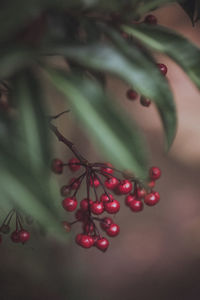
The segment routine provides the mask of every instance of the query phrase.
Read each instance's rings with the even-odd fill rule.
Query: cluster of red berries
[[[126,93],[127,99],[131,100],[132,101],[137,100],[139,96],[139,95],[135,90],[131,88],[132,89],[128,89]],[[149,107],[151,103],[151,100],[143,96],[141,96],[140,99],[140,103],[142,106]],[[165,76],[167,73],[168,69],[166,65],[162,63],[158,63],[157,65],[161,73]]]
[[[21,216],[16,210],[12,209],[8,214],[0,227],[0,233],[1,231],[0,238],[0,243],[2,242],[2,233],[3,234],[9,234],[10,233],[10,236],[11,241],[15,243],[20,243],[24,244],[25,243],[29,240],[30,236],[30,233],[26,230],[23,228],[22,223],[23,221]],[[11,232],[11,234],[10,231],[11,231],[10,223],[14,216],[15,216],[15,230]]]
[[[159,193],[152,190],[155,185],[155,181],[160,178],[161,172],[159,168],[155,167],[150,168],[149,175],[149,183],[145,185],[135,178],[116,169],[109,163],[95,163],[91,164],[85,161],[81,161],[76,158],[71,158],[68,163],[64,163],[59,159],[54,159],[52,162],[52,171],[57,174],[62,174],[64,166],[68,166],[71,171],[74,172],[84,169],[84,170],[79,176],[71,178],[67,185],[62,186],[60,191],[62,196],[65,197],[62,202],[62,205],[65,210],[69,212],[75,212],[75,220],[72,222],[63,221],[62,224],[66,231],[69,232],[73,224],[80,222],[82,223],[83,232],[76,236],[76,243],[84,248],[89,248],[94,246],[105,252],[109,245],[108,239],[100,234],[97,224],[98,222],[100,224],[100,228],[110,237],[114,237],[118,235],[120,231],[119,225],[114,222],[112,218],[108,217],[100,217],[104,212],[113,215],[119,212],[120,208],[120,202],[115,199],[114,195],[119,196],[125,195],[125,204],[134,212],[138,212],[143,210],[143,204],[142,199],[144,199],[144,203],[149,206],[155,205],[160,199]],[[81,200],[78,208],[77,193],[85,178],[86,185],[86,197]],[[93,193],[95,200],[91,200],[91,193]],[[120,178],[113,174],[118,173]]]

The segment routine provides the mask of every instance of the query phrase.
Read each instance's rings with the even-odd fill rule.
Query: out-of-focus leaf
[[[58,216],[58,210],[55,199],[52,197],[55,195],[49,187],[50,183],[47,178],[39,175],[39,173],[36,175],[33,173],[26,160],[22,157],[20,158],[16,155],[17,153],[16,149],[11,149],[0,143],[0,189],[4,191],[3,195],[7,195],[11,199],[13,204],[20,208],[24,211],[30,214],[44,226],[48,231],[56,233],[61,236],[62,232]],[[7,199],[1,199],[1,206],[4,206],[4,202]]]
[[[136,38],[145,45],[151,49],[165,54],[171,58],[179,65],[180,65],[187,74],[196,85],[200,89],[200,50],[198,47],[182,36],[171,30],[164,27],[158,26],[154,26],[138,25],[133,27],[127,26],[123,26],[123,30]]]
[[[12,82],[13,90],[13,97],[16,101],[18,105],[19,113],[19,122],[21,133],[23,139],[25,144],[24,146],[27,152],[29,161],[31,167],[38,170],[45,170],[49,166],[50,158],[50,151],[49,134],[48,125],[46,120],[48,112],[44,105],[44,96],[36,75],[30,71],[24,71],[17,75]]]
[[[179,3],[184,10],[187,14],[191,20],[191,21],[194,26],[195,20],[196,4],[196,3],[200,1],[196,0],[198,1],[194,0],[184,0],[186,1],[181,0],[180,2],[179,0]]]
[[[173,100],[173,96],[169,88],[167,80],[162,75],[159,71],[155,63],[151,57],[142,51],[137,44],[131,45],[122,39],[118,33],[104,26],[101,26],[105,34],[113,41],[113,45],[106,43],[100,42],[93,45],[79,46],[70,46],[56,47],[53,52],[67,57],[68,59],[79,63],[86,67],[96,70],[113,74],[117,76],[131,85],[139,92],[143,95],[151,99],[155,102],[160,114],[164,127],[167,139],[168,147],[172,144],[176,131],[176,109]]]
[[[115,104],[108,98],[98,84],[86,78],[76,77],[64,74],[60,72],[49,70],[48,75],[51,80],[60,92],[61,91],[68,99],[72,107],[78,118],[85,126],[93,137],[95,142],[113,163],[118,166],[127,169],[132,170],[138,177],[142,178],[146,177],[146,158],[144,149],[145,149],[144,143],[135,125],[131,123],[128,117],[121,107],[115,108]]]

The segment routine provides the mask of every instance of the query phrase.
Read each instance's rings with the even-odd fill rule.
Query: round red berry
[[[152,192],[146,195],[144,200],[145,204],[149,206],[153,206],[157,204],[159,202],[160,198],[160,196],[158,192]]]
[[[62,186],[60,190],[60,194],[64,197],[68,196],[70,193],[71,189],[65,185],[63,186]]]
[[[53,159],[51,164],[51,168],[54,173],[58,174],[62,174],[63,170],[63,162],[59,159]]]
[[[106,217],[102,219],[100,224],[102,229],[105,230],[106,230],[111,226],[109,225],[113,224],[113,220],[111,218],[107,217]]]
[[[62,205],[64,209],[70,212],[71,212],[75,210],[77,206],[77,201],[75,197],[67,197],[69,198],[66,198],[62,201]]]
[[[69,167],[71,171],[78,171],[80,168],[80,161],[76,158],[72,158],[67,162],[69,163]]]
[[[167,74],[168,69],[166,65],[161,63],[158,63],[157,65],[161,72],[164,76]]]
[[[89,234],[93,232],[94,231],[94,227],[93,223],[89,222],[85,224],[83,224],[83,229],[86,234]]]
[[[140,103],[142,106],[149,107],[151,103],[151,100],[142,96],[140,99]]]
[[[28,241],[30,237],[30,233],[28,231],[24,230],[20,230],[19,234],[19,238],[20,242],[24,244],[24,243]]]
[[[105,209],[108,213],[112,214],[117,213],[120,209],[120,203],[116,200],[112,200],[114,201],[106,202],[105,205]]]
[[[103,203],[108,202],[114,200],[114,198],[112,194],[102,194],[100,198],[100,199]]]
[[[111,168],[113,168],[112,164],[108,163],[105,163],[105,167],[102,167],[101,169],[101,173],[107,175],[112,174],[113,173],[113,169]]]
[[[104,211],[104,206],[102,202],[96,201],[97,202],[93,202],[91,206],[91,209],[92,213],[93,213],[97,215],[102,214]]]
[[[70,182],[69,183],[71,189],[75,190],[79,188],[80,182],[80,181],[76,179],[78,178],[71,178]]]
[[[87,235],[82,234],[80,238],[78,240],[79,245],[83,247],[84,248],[89,248],[93,246],[94,242],[92,238],[93,237],[91,237]]]
[[[120,230],[120,229],[119,225],[115,224],[111,224],[109,228],[106,229],[107,234],[112,237],[113,237],[119,234]]]
[[[93,177],[95,178],[90,178],[90,184],[93,188],[93,185],[96,189],[100,184],[100,183],[98,179],[99,178]]]
[[[77,244],[80,245],[81,237],[82,239],[82,234],[77,234],[75,239]]]
[[[144,20],[144,24],[145,23],[153,25],[156,25],[157,23],[157,19],[154,15],[150,14],[146,16]]]
[[[126,95],[129,100],[136,100],[138,96],[138,93],[132,89],[131,89],[127,90],[127,91]]]
[[[128,206],[130,206],[130,205],[133,200],[137,200],[137,199],[136,195],[132,194],[130,194],[126,196],[125,200],[125,204]]]
[[[106,238],[102,237],[103,238],[100,238],[96,241],[95,246],[102,251],[105,252],[109,246],[109,242]]]
[[[105,184],[106,188],[111,189],[109,190],[114,190],[118,185],[119,184],[119,180],[117,178],[113,177],[112,177],[110,178],[109,178],[105,180]]]
[[[158,180],[161,176],[161,170],[157,167],[151,167],[149,171],[149,175],[151,180]]]
[[[148,187],[151,188],[155,187],[155,182],[156,181],[152,180],[148,183]]]
[[[85,199],[81,200],[80,205],[81,210],[84,211],[88,211],[89,207],[90,204],[90,207],[93,203],[94,202],[90,199],[84,198]]]
[[[19,243],[20,242],[19,231],[16,230],[12,232],[10,237],[13,242],[15,243]]]
[[[142,198],[144,198],[146,194],[146,190],[143,188],[137,188],[136,191],[137,197],[141,199]]]
[[[133,187],[132,182],[126,179],[122,180],[119,184],[117,188],[120,194],[126,194],[130,193]]]
[[[134,212],[139,212],[143,210],[143,202],[140,200],[134,199],[130,204],[130,209]]]

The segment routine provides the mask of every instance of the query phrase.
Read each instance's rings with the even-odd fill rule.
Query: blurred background
[[[0,280],[1,300],[19,299],[40,300],[68,300],[83,299],[110,300],[133,299],[144,300],[148,299],[171,300],[193,300],[200,299],[200,287],[199,283],[200,269],[200,120],[199,116],[200,106],[200,96],[198,91],[183,72],[171,61],[165,57],[157,56],[157,61],[168,66],[168,76],[175,98],[177,107],[179,124],[176,138],[171,151],[167,155],[164,150],[163,132],[157,111],[153,105],[148,108],[141,106],[138,101],[132,102],[126,99],[126,91],[128,87],[116,79],[108,78],[108,88],[116,95],[117,101],[122,102],[128,113],[135,118],[145,134],[150,146],[150,157],[151,165],[159,166],[164,174],[158,183],[156,189],[161,195],[161,200],[156,207],[146,207],[143,212],[135,214],[123,205],[120,212],[114,219],[121,228],[121,232],[119,236],[110,240],[111,244],[107,252],[103,253],[94,248],[87,250],[77,246],[74,241],[76,233],[81,232],[80,223],[74,226],[71,234],[66,234],[66,243],[62,243],[53,238],[47,238],[43,232],[30,227],[32,231],[32,238],[30,242],[23,246],[13,244],[6,242],[1,245],[0,266]],[[176,5],[169,5],[155,12],[160,24],[165,25],[178,31],[200,46],[200,24],[193,27],[184,12]],[[78,125],[78,121],[70,114],[59,119],[56,123],[62,133],[74,141],[84,155],[92,161],[97,159],[103,161],[98,151]],[[58,113],[66,108],[62,99],[53,89],[47,87],[52,114]],[[55,156],[60,157],[67,161],[72,155],[63,145],[58,143],[55,137]],[[65,184],[69,179],[67,171],[63,176],[58,178],[60,185]],[[73,220],[70,214],[63,213],[63,220]]]

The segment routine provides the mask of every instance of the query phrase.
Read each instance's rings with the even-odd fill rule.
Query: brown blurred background
[[[200,299],[200,286],[199,282],[200,270],[200,94],[187,77],[172,61],[165,57],[157,56],[158,62],[165,63],[168,67],[168,78],[176,99],[179,123],[177,135],[173,146],[168,155],[164,152],[163,133],[158,115],[154,106],[148,108],[142,107],[137,103],[129,102],[125,96],[127,87],[117,80],[109,79],[109,87],[126,108],[128,113],[134,117],[143,130],[149,142],[151,149],[151,164],[161,167],[163,174],[162,178],[157,185],[157,189],[161,195],[161,201],[156,207],[150,208],[146,207],[142,213],[135,214],[122,205],[121,213],[116,216],[115,221],[122,227],[120,236],[110,240],[112,244],[106,253],[102,253],[96,249],[85,250],[77,246],[73,240],[76,232],[80,232],[80,225],[75,226],[67,244],[47,238],[36,231],[32,232],[32,241],[23,247],[6,242],[1,245],[0,266],[0,300],[20,299],[39,300],[71,300],[80,299],[110,300],[133,299],[144,300],[148,299],[171,300],[193,300]],[[177,5],[170,5],[155,12],[160,23],[176,30],[200,46],[200,27],[198,23],[194,29],[188,18]],[[85,155],[92,160],[100,157],[88,138],[71,115],[66,120],[65,116],[56,123],[63,133],[71,137]],[[56,113],[64,109],[63,101],[56,95],[52,96],[53,91],[48,91],[51,96],[52,110]],[[56,152],[58,156],[69,158],[70,154],[63,145],[57,145]],[[65,178],[61,178],[59,184],[65,184]],[[63,218],[68,219],[67,215],[63,214]]]

